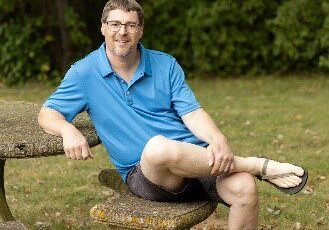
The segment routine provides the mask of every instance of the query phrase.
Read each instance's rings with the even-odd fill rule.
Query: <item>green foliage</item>
[[[275,36],[274,45],[274,55],[276,58],[276,68],[280,71],[308,71],[316,71],[318,67],[328,68],[328,47],[329,43],[328,10],[325,11],[329,4],[324,1],[314,0],[297,0],[293,1],[288,1],[282,4],[278,10],[278,14],[276,18],[269,23]]]
[[[298,0],[282,1],[258,0],[232,1],[228,0],[208,1],[198,1],[186,0],[183,5],[180,0],[166,1],[162,0],[156,1],[142,1],[147,17],[145,28],[144,43],[149,47],[171,53],[178,59],[187,70],[216,75],[228,75],[257,74],[279,72],[312,71],[318,72],[320,67],[323,71],[328,70],[329,60],[328,52],[329,40],[329,13],[327,0]]]
[[[70,42],[76,52],[75,51],[75,56],[80,57],[78,56],[82,56],[90,49],[86,48],[90,45],[91,42],[89,38],[84,34],[85,29],[85,23],[79,19],[79,16],[75,11],[73,7],[67,7],[65,13],[65,22],[67,27],[68,27]]]
[[[328,73],[329,71],[329,52],[328,54],[329,46],[329,2],[327,1],[322,3],[322,9],[325,16],[322,28],[320,31],[319,36],[320,34],[320,42],[321,48],[323,52],[320,54],[319,63],[319,67]]]
[[[188,10],[184,10],[192,7],[194,1],[189,0],[185,0],[183,5],[181,0],[170,0],[172,1],[161,0],[155,1],[150,0],[146,1],[143,1],[143,6],[146,17],[143,42],[148,48],[152,48],[170,53],[184,63],[184,68],[193,69],[194,64],[191,58],[192,49],[190,35],[191,37],[191,31],[190,26],[187,20],[187,16]]]
[[[232,1],[228,0],[214,1],[184,1],[184,4],[177,0],[173,1],[163,1],[143,1],[143,4],[147,18],[145,29],[144,43],[151,47],[171,53],[181,62],[186,69],[203,73],[222,74],[239,74],[268,72],[271,68],[271,49],[272,35],[265,25],[267,20],[274,17],[280,1],[255,0],[245,1]]]
[[[177,58],[187,72],[193,72],[211,75],[227,75],[231,76],[283,72],[321,72],[329,73],[329,0],[246,0],[242,1],[220,0],[207,0],[201,1],[187,0],[183,1],[179,0],[142,0],[142,5],[146,15],[143,42],[146,47],[170,53]],[[58,81],[66,70],[67,65],[87,54],[91,49],[99,46],[103,39],[99,29],[99,21],[104,1],[85,0],[83,4],[79,1],[67,1],[69,5],[65,8],[64,19],[69,41],[68,50],[64,52],[63,43],[56,4],[61,1],[14,0],[10,1],[0,0],[0,80],[8,84],[17,84],[30,80],[47,80]],[[95,11],[90,11],[90,7],[95,7]]]
[[[193,50],[193,58],[195,67],[202,72],[206,72],[232,74],[258,73],[267,70],[266,62],[269,58],[271,44],[269,31],[264,26],[265,21],[275,12],[278,5],[268,1],[257,0],[253,1],[236,1],[225,0],[221,1],[202,1],[198,2],[198,6],[190,10],[188,19],[191,23],[191,38]]]
[[[47,42],[43,39],[41,30],[43,21],[43,17],[37,17],[32,19],[24,18],[21,21],[24,26],[22,28],[21,23],[17,23],[13,20],[0,25],[0,35],[3,39],[0,40],[0,76],[4,76],[4,82],[9,85],[18,84],[35,78],[39,79],[44,78],[49,74],[50,67],[49,63],[50,63],[48,56],[42,53]]]
[[[62,58],[63,54],[61,53],[60,44],[59,27],[54,4],[50,5],[46,2],[34,0],[29,1],[25,0],[18,0],[8,1],[0,0],[0,80],[9,85],[21,84],[29,80],[40,81],[48,80],[58,82],[61,76],[59,62]],[[84,22],[78,20],[78,15],[71,6],[65,8],[65,23],[68,30],[69,41],[72,48],[71,53],[65,53],[71,63],[75,57],[80,57],[85,53],[90,42],[89,38],[84,35],[83,31],[85,26]]]

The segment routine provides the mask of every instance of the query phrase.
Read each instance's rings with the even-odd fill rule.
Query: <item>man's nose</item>
[[[127,29],[125,24],[121,24],[120,26],[119,33],[122,34],[127,34]]]

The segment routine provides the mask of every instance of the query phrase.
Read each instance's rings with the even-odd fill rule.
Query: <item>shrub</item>
[[[329,0],[241,0],[237,1],[225,0],[206,0],[202,1],[184,0],[143,0],[142,3],[146,16],[143,41],[146,47],[170,53],[177,58],[187,72],[216,75],[234,75],[257,74],[281,72],[317,72],[321,71],[329,73]],[[15,84],[34,79],[59,80],[65,71],[62,62],[63,57],[71,63],[89,52],[93,48],[99,47],[99,42],[104,40],[99,30],[99,20],[104,1],[85,0],[83,5],[81,1],[71,0],[65,10],[65,24],[67,28],[70,48],[67,52],[61,51],[61,41],[59,25],[54,1],[20,0],[7,1],[0,0],[0,77],[8,84]],[[99,10],[89,11],[92,6]]]
[[[271,69],[271,53],[272,35],[265,25],[266,20],[273,18],[279,5],[278,1],[257,0],[235,1],[226,0],[216,1],[184,1],[184,4],[177,0],[169,1],[158,0],[160,1],[143,1],[144,7],[147,17],[147,21],[145,30],[144,43],[155,49],[159,49],[170,53],[177,57],[186,69],[203,73],[222,74],[234,74],[257,73],[266,72]]]
[[[53,14],[56,13],[53,5],[49,5],[47,2],[34,0],[18,0],[8,1],[0,0],[0,73],[0,80],[9,85],[20,84],[30,80],[42,80],[59,81],[61,77],[60,73],[59,60],[64,57],[60,50],[60,39],[58,26],[58,22]],[[75,12],[72,7],[68,6],[65,11],[65,23],[68,28],[71,48],[72,46],[72,53],[65,53],[71,62],[78,56],[82,56],[85,52],[90,41],[83,33],[84,23],[78,20],[78,16]]]
[[[328,4],[326,1],[312,0],[295,0],[285,2],[279,7],[277,17],[268,23],[269,24],[275,36],[273,47],[273,55],[276,59],[274,68],[282,72],[301,71],[319,71],[319,66],[324,69],[329,67],[328,53],[329,39],[328,31],[329,32]]]

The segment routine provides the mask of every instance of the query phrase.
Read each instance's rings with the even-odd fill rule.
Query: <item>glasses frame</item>
[[[133,34],[138,32],[139,28],[140,26],[141,28],[141,24],[133,22],[122,23],[119,21],[106,21],[105,23],[107,24],[108,28],[111,32],[116,32],[120,31],[121,27],[124,26],[124,28],[128,33],[132,33]],[[114,29],[110,27],[109,23],[117,23],[119,24],[118,28]],[[133,31],[131,31],[130,27],[127,26],[130,24],[135,24],[136,26],[135,30]]]

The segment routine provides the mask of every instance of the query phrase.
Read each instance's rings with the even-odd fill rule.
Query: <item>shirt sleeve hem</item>
[[[183,110],[178,113],[178,114],[181,118],[182,116],[194,111],[202,107],[201,106],[200,104],[194,104],[196,105],[192,105]]]
[[[67,121],[71,123],[73,121],[70,119],[66,116],[65,116],[58,106],[57,106],[54,104],[48,103],[50,102],[45,102],[43,105],[43,107],[48,108],[54,110],[58,112],[62,115],[63,115],[66,120]]]

